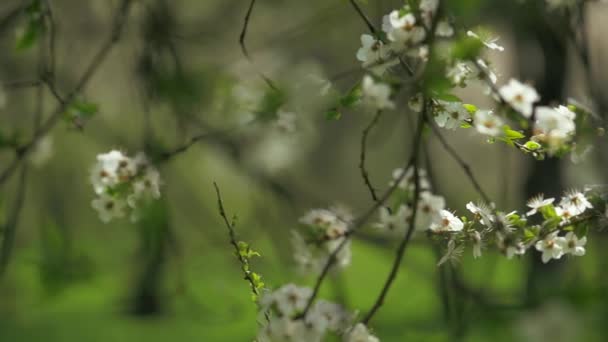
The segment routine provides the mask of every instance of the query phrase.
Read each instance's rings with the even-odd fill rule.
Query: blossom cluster
[[[293,233],[292,242],[294,250],[294,257],[296,262],[304,272],[317,272],[321,270],[330,256],[339,245],[345,243],[336,256],[336,264],[340,267],[345,267],[349,265],[351,260],[351,256],[350,241],[346,239],[349,232],[349,225],[352,220],[352,216],[344,209],[337,207],[329,209],[313,209],[307,213],[299,220],[303,227],[302,234],[295,230]]]
[[[583,192],[572,190],[565,193],[557,205],[554,198],[544,198],[543,194],[534,197],[528,201],[527,205],[530,210],[524,214],[520,214],[515,211],[505,213],[494,209],[492,205],[468,203],[466,207],[473,216],[462,218],[463,226],[462,230],[448,234],[435,234],[433,238],[448,242],[448,254],[460,249],[467,243],[472,244],[474,258],[481,257],[481,247],[495,245],[500,252],[510,259],[516,256],[525,254],[527,250],[533,247],[542,254],[541,259],[545,264],[552,259],[559,259],[565,255],[581,256],[585,254],[586,234],[586,223],[598,217],[591,211],[594,207],[590,200]]]
[[[414,171],[413,167],[406,170],[396,169],[393,173],[393,180],[388,184],[391,186],[397,186],[397,191],[393,194],[394,202],[392,207],[384,206],[379,209],[379,222],[373,226],[381,232],[397,233],[401,235],[408,229],[413,213],[413,206],[416,205],[416,219],[414,225],[414,229],[420,231],[428,229],[435,232],[459,231],[463,229],[463,222],[451,212],[445,209],[445,199],[441,196],[433,194],[429,189],[429,183],[424,169],[418,169],[419,194],[418,199],[416,204],[414,204],[415,182]],[[396,180],[401,180],[396,184]]]
[[[92,203],[93,208],[98,212],[100,219],[105,223],[109,223],[112,219],[124,217],[131,210],[131,219],[136,219],[136,209],[141,201],[148,198],[160,199],[160,173],[152,166],[142,152],[131,158],[116,149],[111,151],[97,156],[97,161],[91,170],[90,179],[96,196]]]
[[[356,313],[350,312],[340,305],[335,303],[323,300],[317,300],[303,316],[304,311],[313,291],[309,288],[297,286],[293,284],[287,284],[271,292],[264,294],[260,300],[260,307],[261,313],[268,317],[265,323],[260,329],[257,338],[257,342],[307,342],[324,341],[327,336],[331,335],[341,337],[344,342],[379,342],[379,340],[369,332],[366,326],[360,323],[354,324]]]

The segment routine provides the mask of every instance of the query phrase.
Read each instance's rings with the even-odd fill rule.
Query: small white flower
[[[419,113],[422,111],[423,107],[423,97],[421,93],[417,93],[417,94],[413,96],[409,99],[408,104],[409,108],[414,112]]]
[[[556,231],[549,234],[542,240],[536,241],[535,247],[538,251],[542,252],[542,262],[545,263],[552,259],[559,259],[564,255],[563,245],[565,242],[565,238],[556,236],[560,232]]]
[[[506,236],[501,233],[496,233],[497,241],[497,246],[506,257],[510,260],[516,255],[524,255],[526,250],[524,245],[520,242],[515,240],[512,236]]]
[[[553,203],[554,202],[554,198],[550,198],[544,199],[544,194],[540,194],[536,196],[531,198],[527,203],[527,206],[532,209],[526,213],[527,216],[531,216],[535,214],[540,209]]]
[[[564,106],[561,106],[554,108],[543,106],[536,107],[535,119],[536,118],[534,129],[535,139],[547,143],[552,150],[558,149],[561,145],[569,140],[574,133],[576,128],[575,121],[574,122],[576,114]]]
[[[287,133],[291,133],[295,132],[296,128],[296,123],[297,117],[296,113],[292,112],[288,112],[281,109],[277,110],[277,119],[275,123],[276,127],[282,131]]]
[[[29,161],[36,167],[40,167],[46,163],[53,155],[53,141],[52,137],[47,135],[38,141],[28,157]]]
[[[393,171],[392,176],[393,180],[389,181],[389,186],[394,186],[396,180],[402,178],[398,185],[399,188],[404,190],[411,191],[415,190],[414,168],[410,167],[405,171],[405,175],[401,178],[403,173],[404,172],[402,168],[398,168]],[[418,170],[419,185],[421,190],[429,189],[430,185],[426,177],[426,172],[423,168]]]
[[[333,332],[340,332],[345,331],[353,317],[345,308],[338,304],[323,300],[317,300],[307,315],[306,322],[320,330],[326,329]]]
[[[501,118],[493,114],[493,112],[489,110],[479,110],[475,113],[474,120],[474,124],[477,131],[482,134],[494,137],[502,135],[502,127],[504,123]]]
[[[383,17],[383,24],[382,26],[389,40],[394,43],[393,47],[399,50],[402,48],[419,43],[425,38],[425,31],[423,27],[416,25],[416,18],[412,13],[408,13],[402,16],[399,10],[393,10],[390,14]]]
[[[475,219],[481,220],[482,224],[487,227],[491,227],[494,220],[494,217],[490,208],[485,203],[480,203],[476,205],[472,202],[467,202],[466,207],[469,211],[475,215]]]
[[[416,230],[425,230],[429,228],[430,224],[438,219],[440,213],[445,207],[445,200],[442,196],[434,195],[428,191],[424,191],[420,193],[418,204],[416,222]]]
[[[442,20],[437,23],[436,32],[437,35],[443,37],[450,37],[454,34],[454,30],[451,24],[446,20]]]
[[[583,256],[586,252],[585,247],[587,240],[586,236],[579,239],[573,232],[568,232],[565,236],[563,240],[561,240],[563,252],[566,254],[571,254],[577,256]]]
[[[492,50],[500,51],[504,51],[504,47],[501,46],[497,44],[498,38],[491,38],[485,39],[480,36],[477,34],[471,31],[467,31],[467,36],[475,38],[480,40],[484,46],[485,45],[488,48]]]
[[[562,198],[560,202],[560,206],[565,210],[569,211],[572,216],[576,216],[581,214],[587,210],[585,209],[592,209],[593,207],[589,201],[584,194],[578,191],[573,190],[566,193]]]
[[[380,340],[376,337],[370,333],[365,325],[361,323],[357,323],[354,327],[345,334],[343,341],[346,342],[380,342]]]
[[[409,214],[408,206],[402,205],[393,213],[390,213],[388,208],[384,207],[380,207],[379,212],[379,222],[374,225],[375,228],[385,231],[390,232],[395,232],[397,233],[404,232],[407,226],[407,218]]]
[[[536,90],[532,87],[522,83],[515,79],[511,79],[508,84],[502,86],[499,90],[500,96],[516,110],[527,118],[531,117],[534,103],[540,100],[540,97]]]
[[[361,41],[362,47],[357,51],[356,58],[361,61],[364,68],[371,68],[373,72],[379,75],[383,74],[387,68],[398,64],[398,60],[394,59],[390,59],[391,51],[390,46],[385,46],[383,42],[368,34],[363,34],[361,37]]]
[[[261,342],[321,342],[325,335],[325,331],[320,331],[315,328],[310,326],[303,320],[295,320],[285,316],[272,316],[266,325],[262,327],[262,328],[258,334],[256,341]]]
[[[448,69],[446,75],[454,85],[466,86],[466,81],[471,78],[475,75],[475,71],[470,62],[466,62],[458,61],[452,66]]]
[[[113,150],[105,154],[101,154],[97,156],[97,162],[91,170],[90,179],[96,193],[99,194],[104,193],[109,188],[113,187],[118,184],[119,180],[117,172],[119,162],[126,158],[120,151]]]
[[[470,115],[467,109],[459,102],[448,102],[440,100],[436,100],[438,104],[435,107],[437,115],[435,116],[435,120],[438,126],[444,128],[453,130],[459,127],[462,122],[463,121],[470,118]]]
[[[133,193],[127,197],[127,201],[130,206],[134,208],[137,206],[137,201],[144,197],[149,196],[155,199],[159,199],[161,195],[160,191],[160,187],[161,181],[159,172],[155,169],[149,166],[148,166],[140,177],[133,182]]]
[[[390,99],[391,94],[391,90],[390,86],[381,82],[376,82],[370,75],[365,75],[362,82],[362,93],[364,100],[371,105],[378,109],[391,109],[395,108],[395,104]]]
[[[478,231],[474,231],[472,235],[473,245],[473,257],[476,259],[481,257],[482,255],[482,251],[481,253],[482,247],[482,239],[480,234]]]
[[[273,303],[281,314],[290,317],[302,311],[305,307],[312,293],[311,289],[307,287],[300,287],[293,284],[287,284],[268,295],[273,296],[269,300]]]
[[[457,217],[450,212],[446,210],[441,210],[438,219],[430,225],[429,229],[434,232],[452,232],[461,231],[464,226],[463,222]]]
[[[106,223],[110,222],[114,218],[121,218],[125,216],[126,202],[122,199],[113,197],[107,194],[103,193],[98,195],[91,203],[93,208],[97,211],[101,221]]]

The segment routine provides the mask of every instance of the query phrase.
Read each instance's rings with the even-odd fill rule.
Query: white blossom
[[[535,117],[536,119],[534,127],[535,140],[546,142],[551,149],[556,149],[569,140],[574,133],[576,128],[575,122],[574,122],[576,114],[563,105],[556,108],[542,106],[536,107]]]
[[[446,210],[441,210],[438,217],[435,222],[430,225],[429,229],[434,232],[454,232],[463,230],[464,224],[460,219],[450,212]]]
[[[494,217],[490,208],[485,203],[480,203],[476,205],[472,202],[467,202],[466,207],[470,212],[474,214],[476,219],[480,220],[485,227],[491,227],[494,220]]]
[[[358,323],[344,335],[343,342],[381,342],[378,338],[371,334],[367,328],[363,323]]]
[[[496,233],[497,241],[497,245],[501,251],[510,261],[513,257],[517,255],[521,255],[525,254],[526,249],[524,245],[520,242],[515,240],[512,236],[506,236],[501,233]]]
[[[493,112],[489,110],[478,110],[474,116],[474,124],[477,131],[481,134],[491,136],[493,137],[502,135],[502,128],[504,124],[503,120],[499,117],[493,114]]]
[[[492,50],[500,51],[504,51],[504,47],[501,46],[497,44],[498,38],[486,38],[488,39],[483,38],[479,35],[472,31],[467,31],[467,36],[478,39],[482,42],[483,45]]]
[[[445,208],[445,199],[441,196],[435,195],[428,191],[422,191],[419,196],[416,221],[416,229],[421,230],[425,230],[429,228],[430,224],[438,219],[441,211]]]
[[[400,205],[398,209],[391,213],[388,208],[383,206],[379,208],[379,222],[374,225],[374,227],[383,231],[399,233],[405,231],[407,224],[407,219],[409,215],[408,207],[404,205]]]
[[[306,317],[306,322],[318,329],[321,328],[338,333],[343,332],[350,324],[353,318],[353,315],[347,311],[344,307],[338,304],[324,300],[317,300],[311,308]]]
[[[379,75],[383,74],[388,68],[398,64],[398,60],[394,58],[390,59],[391,53],[390,46],[386,46],[382,41],[368,34],[363,34],[361,37],[361,41],[362,47],[357,51],[356,58],[361,61],[364,68],[371,68],[372,72]]]
[[[436,30],[436,34],[439,36],[444,37],[450,37],[454,34],[454,30],[451,24],[446,20],[440,20],[437,24]]]
[[[308,325],[304,320],[295,320],[285,316],[274,316],[269,319],[269,321],[261,330],[257,337],[257,342],[321,342],[326,332],[320,332],[313,327]]]
[[[383,23],[382,27],[384,32],[386,33],[389,40],[394,43],[393,47],[399,50],[408,46],[417,44],[424,40],[426,34],[424,28],[416,24],[416,18],[411,12],[404,15],[398,10],[394,10],[389,14],[383,17]]]
[[[389,181],[389,186],[394,186],[396,180],[401,179],[398,185],[399,188],[404,190],[411,191],[415,190],[414,168],[410,167],[405,171],[405,175],[403,175],[403,168],[398,168],[393,171],[392,176],[393,180]],[[429,188],[430,184],[426,176],[426,170],[419,168],[418,173],[419,186],[421,190],[425,190]]]
[[[535,214],[540,209],[553,203],[554,202],[554,198],[549,198],[545,199],[543,194],[540,194],[536,196],[531,198],[527,203],[527,206],[532,209],[526,213],[527,216],[531,216]]]
[[[581,214],[587,210],[585,209],[592,209],[593,207],[589,201],[584,194],[578,191],[573,190],[566,193],[562,198],[560,202],[560,206],[565,210],[569,211],[572,216],[576,216]]]
[[[108,194],[102,193],[91,202],[92,206],[98,213],[99,217],[102,222],[106,223],[110,222],[114,218],[121,218],[125,216],[125,210],[127,206],[126,202],[123,199],[111,196]]]
[[[586,249],[585,251],[585,246],[587,241],[587,237],[578,238],[574,232],[568,232],[565,236],[563,240],[560,240],[564,254],[571,254],[577,256],[581,256],[585,255]]]
[[[35,167],[40,167],[50,160],[53,155],[53,140],[51,136],[47,135],[39,140],[35,145],[32,150],[28,157],[28,159],[32,165],[37,166]]]
[[[482,247],[482,239],[480,234],[478,231],[474,231],[472,235],[473,243],[473,257],[476,259],[481,257],[482,255],[482,251],[481,253]]]
[[[275,123],[275,126],[282,131],[287,133],[291,133],[295,132],[296,128],[296,123],[297,117],[296,113],[292,112],[288,112],[280,108],[277,112],[277,119]]]
[[[511,79],[508,84],[502,86],[499,90],[500,96],[516,110],[527,118],[531,117],[534,103],[540,100],[540,96],[534,88],[528,85],[522,83],[515,79]]]
[[[376,82],[370,75],[365,75],[362,82],[362,91],[363,99],[369,104],[374,107],[378,109],[391,109],[395,108],[395,104],[390,99],[391,94],[391,90],[390,86],[386,84],[381,82]]]
[[[438,126],[444,128],[453,130],[459,127],[462,121],[469,119],[470,115],[467,109],[459,102],[449,102],[440,100],[436,100],[438,104],[435,107],[437,115],[435,116],[435,120]]]
[[[424,105],[423,101],[424,99],[422,94],[421,93],[417,93],[417,94],[413,96],[409,99],[408,104],[409,108],[414,112],[419,113],[423,110],[423,105]]]
[[[559,259],[564,255],[563,246],[565,242],[565,238],[556,236],[560,232],[556,231],[549,234],[543,239],[536,242],[535,247],[538,251],[542,252],[542,262],[545,263],[552,259]]]

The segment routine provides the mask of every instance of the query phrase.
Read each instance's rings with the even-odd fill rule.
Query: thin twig
[[[239,43],[243,54],[247,59],[251,59],[250,58],[246,45],[246,37],[250,19],[256,0],[251,0],[248,9],[244,18],[243,26],[239,37]]]
[[[377,36],[377,30],[371,22],[370,20],[365,14],[360,7],[356,2],[356,0],[349,0],[351,4],[359,15],[362,20],[363,20],[370,31],[374,36]]]
[[[110,36],[102,45],[71,92],[66,95],[63,102],[59,104],[49,117],[40,125],[39,129],[35,131],[30,141],[19,147],[15,150],[16,155],[6,168],[0,174],[0,184],[4,183],[15,171],[18,167],[21,161],[30,153],[32,149],[38,142],[42,138],[56,125],[69,105],[84,88],[101,65],[108,55],[113,46],[118,42],[124,25],[128,16],[128,11],[133,0],[124,0],[117,11]]]
[[[350,237],[358,231],[371,217],[375,213],[377,209],[384,205],[389,198],[399,186],[400,182],[406,177],[406,172],[401,172],[398,178],[394,180],[394,184],[365,212],[363,214],[353,221],[352,225],[347,232],[343,240],[340,242],[329,256],[324,266],[315,283],[312,294],[309,299],[305,308],[298,318],[304,318],[310,309],[320,290],[321,285],[328,274],[331,268],[336,262],[338,253],[344,248]],[[413,141],[414,147],[419,146],[419,141],[422,136],[422,131],[423,125],[419,125]],[[402,169],[406,170],[414,164],[414,151],[411,156]]]
[[[426,114],[426,119],[429,125],[441,144],[445,151],[458,163],[460,167],[465,173],[475,189],[482,198],[485,203],[490,204],[491,202],[489,197],[482,188],[473,173],[471,168],[462,158],[454,148],[453,146],[449,144],[441,132],[431,119]]]
[[[369,311],[360,322],[367,325],[382,305],[397,275],[407,247],[415,230],[415,224],[418,211],[418,202],[420,194],[420,184],[418,163],[421,143],[422,139],[422,133],[425,121],[423,116],[419,118],[418,127],[411,158],[411,165],[414,171],[414,190],[412,210],[412,214],[409,219],[409,226],[403,238],[400,243],[396,252],[396,256],[391,269],[380,293]],[[428,105],[425,98],[424,103],[423,113],[426,112]]]
[[[359,167],[363,179],[366,186],[367,187],[374,202],[378,202],[378,198],[370,179],[369,174],[365,166],[366,156],[366,149],[367,139],[370,132],[373,128],[378,122],[382,114],[382,110],[378,110],[377,112],[371,121],[362,132],[360,152],[360,156]]]
[[[26,188],[27,165],[22,166],[16,193],[16,195],[13,209],[2,230],[2,240],[0,252],[0,277],[4,275],[7,268],[10,257],[11,256],[19,220],[20,214],[22,210],[25,198]]]
[[[242,254],[236,237],[235,226],[236,215],[232,220],[228,220],[228,216],[225,210],[219,187],[215,181],[213,183],[216,193],[218,205],[219,213],[223,220],[228,230],[229,234],[230,244],[234,247],[235,253],[243,271],[245,280],[247,280],[254,295],[257,297],[261,294],[260,293],[256,285],[256,282],[253,277],[252,273],[249,269],[249,262]],[[267,312],[264,312],[266,319],[269,320],[269,316]]]

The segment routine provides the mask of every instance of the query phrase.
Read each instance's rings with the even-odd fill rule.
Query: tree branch
[[[374,202],[378,202],[378,198],[375,190],[371,182],[368,172],[365,167],[366,155],[366,149],[367,139],[369,134],[372,129],[378,122],[382,114],[382,110],[378,110],[377,112],[371,121],[362,132],[360,152],[360,156],[359,167],[363,179],[366,186],[367,187]]]
[[[39,129],[35,131],[30,141],[15,149],[16,156],[4,170],[0,174],[0,184],[4,183],[15,171],[18,167],[20,163],[31,151],[38,141],[46,135],[58,122],[69,105],[75,98],[85,87],[108,55],[113,46],[118,42],[124,25],[128,16],[130,6],[133,0],[123,0],[115,16],[114,22],[110,36],[106,42],[104,42],[90,63],[72,91],[67,94],[63,102],[59,103],[57,107],[47,119],[40,125]]]
[[[239,43],[243,54],[247,59],[251,59],[250,58],[246,45],[246,37],[250,19],[256,0],[251,0],[248,9],[244,18],[243,25],[239,38]]]
[[[482,198],[482,200],[488,204],[492,203],[489,197],[484,191],[474,175],[471,168],[462,158],[454,148],[448,143],[443,135],[438,128],[434,123],[432,119],[428,117],[428,113],[425,113],[425,118],[444,149],[459,165],[460,167],[465,173],[475,189]]]

